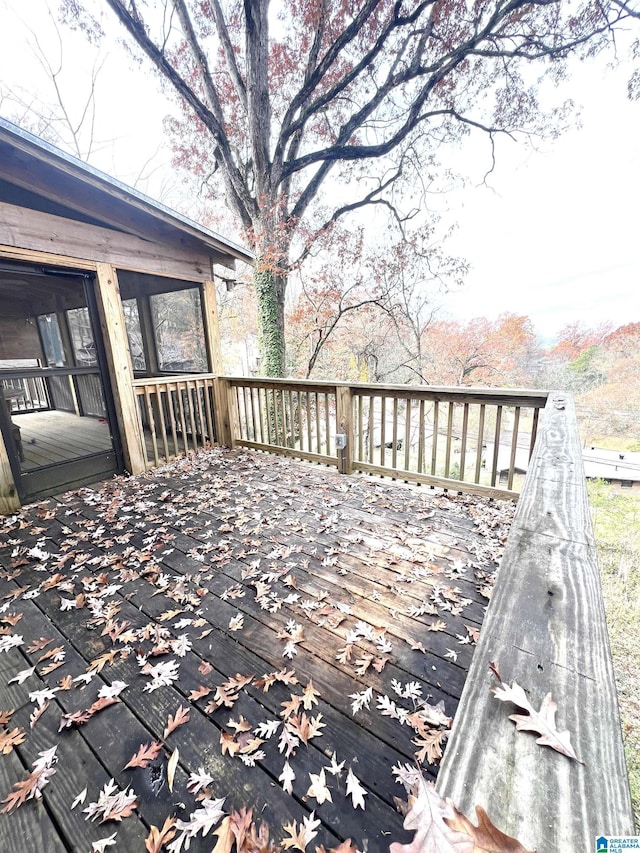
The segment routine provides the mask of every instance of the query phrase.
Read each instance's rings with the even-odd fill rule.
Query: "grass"
[[[608,627],[620,707],[623,735],[636,827],[640,828],[640,565],[640,494],[618,494],[603,483],[590,483],[588,487],[592,510]]]

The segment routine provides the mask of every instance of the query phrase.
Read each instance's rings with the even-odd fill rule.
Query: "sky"
[[[555,141],[538,141],[534,149],[523,141],[498,140],[496,170],[481,184],[489,161],[487,144],[478,140],[459,156],[470,177],[463,187],[445,197],[446,215],[459,226],[446,249],[467,259],[471,268],[461,290],[442,297],[441,315],[465,320],[478,315],[493,318],[504,312],[529,315],[540,337],[550,341],[565,324],[579,320],[589,327],[606,321],[617,325],[640,320],[640,252],[638,203],[640,198],[640,101],[628,101],[626,86],[631,70],[628,66],[609,68],[604,60],[576,64],[565,94],[579,104],[582,121]],[[91,163],[171,205],[180,205],[182,189],[172,179],[169,150],[163,145],[162,119],[168,113],[167,102],[144,65],[134,68],[115,50],[107,56],[97,84],[98,123],[96,137],[102,142]],[[51,58],[56,59],[57,41],[46,12],[47,0],[0,0],[0,80],[3,85],[37,92],[43,100],[52,97],[45,77],[39,72],[32,48],[35,33]],[[83,35],[60,29],[65,43],[60,82],[66,97],[80,100],[88,90],[88,73],[94,56]],[[10,118],[9,103],[2,102],[0,112]]]

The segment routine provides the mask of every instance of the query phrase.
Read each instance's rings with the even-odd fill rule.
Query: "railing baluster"
[[[411,436],[411,399],[407,397],[405,408],[405,428],[404,445],[405,443],[404,452],[404,469],[408,471],[410,468],[410,458]]]
[[[267,432],[267,442],[270,446],[272,443],[272,416],[273,412],[272,399],[273,392],[266,388],[264,390],[265,409],[265,413]]]
[[[159,466],[159,460],[154,417],[149,388],[145,388],[144,395],[146,410],[146,414],[152,441],[154,461],[155,465]]]
[[[302,451],[303,449],[303,429],[302,406],[302,392],[298,389],[297,396],[298,424],[298,438],[299,450]]]
[[[368,459],[369,463],[374,463],[374,419],[375,397],[371,395],[369,397],[368,426]]]
[[[199,444],[201,448],[204,448],[206,444],[206,431],[203,407],[204,403],[200,392],[205,390],[204,388],[204,384],[199,384],[197,379],[194,383],[194,394],[195,396],[196,408],[200,430],[199,434],[200,438]]]
[[[177,434],[176,411],[174,401],[174,391],[176,390],[176,386],[167,384],[167,399],[168,409],[170,416],[170,423],[173,445],[173,456],[178,456],[180,451],[179,450]],[[177,398],[175,402],[177,404]]]
[[[177,396],[180,425],[182,433],[182,442],[184,451],[187,456],[189,451],[187,430],[184,407],[184,403],[182,391],[182,382],[178,382],[176,385]]]
[[[513,486],[514,471],[516,459],[517,445],[520,417],[520,407],[515,407],[514,418],[512,441],[507,487],[510,491]]]
[[[316,452],[320,455],[320,424],[319,401],[319,396],[316,391],[314,395],[315,407],[315,412],[316,434]]]
[[[398,397],[393,397],[393,412],[392,435],[392,468],[397,470],[397,453],[398,431]]]
[[[465,402],[463,412],[463,417],[461,441],[459,472],[459,479],[464,482],[465,476],[465,464],[466,460],[467,438],[469,414],[469,404]]]
[[[325,391],[324,398],[325,424],[325,451],[326,455],[330,455],[331,451],[330,446],[330,436],[331,432],[330,427],[330,413],[329,394]]]
[[[157,407],[160,424],[161,435],[163,444],[163,448],[165,456],[165,460],[168,461],[170,457],[169,456],[167,436],[164,409],[162,395],[162,386],[158,385],[157,388]],[[165,395],[166,393],[166,387],[165,389]]]
[[[424,472],[424,461],[425,439],[424,426],[425,404],[425,399],[420,399],[419,406],[419,414],[418,418],[419,422],[418,427],[418,449],[417,470],[420,474]]]
[[[295,447],[295,422],[294,413],[293,396],[293,392],[290,388],[288,391],[289,409],[290,438],[290,446],[293,450]]]
[[[498,406],[496,410],[496,421],[494,439],[494,450],[491,471],[491,486],[495,487],[498,465],[498,459],[500,444],[501,425],[502,413],[502,406]]]
[[[214,424],[214,415],[212,406],[213,384],[213,380],[209,379],[205,379],[203,382],[203,396],[207,426],[207,432],[210,444],[213,445],[215,440],[213,424]],[[217,438],[218,442],[220,442],[220,437]]]
[[[450,464],[453,430],[453,424],[454,406],[453,402],[449,401],[448,406],[447,433],[445,455],[445,461],[444,476],[448,478],[450,475]]]
[[[385,465],[385,449],[386,438],[385,434],[386,422],[386,398],[383,394],[381,397],[381,424],[380,437],[381,441],[380,448],[380,464],[383,468]]]
[[[485,404],[480,404],[477,445],[477,450],[474,483],[479,484],[480,482],[480,472],[481,470],[484,442]]]
[[[437,467],[437,454],[438,434],[439,404],[438,400],[434,400],[433,417],[432,447],[431,470],[431,474],[432,476],[436,475]]]
[[[305,395],[306,426],[307,426],[306,433],[307,431],[307,452],[311,452],[312,444],[312,423],[310,403],[311,398],[311,394],[308,390]]]
[[[531,458],[535,445],[537,435],[539,416],[540,409],[534,408],[533,414],[531,436],[529,451],[529,461]]]

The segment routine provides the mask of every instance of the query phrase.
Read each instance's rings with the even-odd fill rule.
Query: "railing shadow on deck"
[[[496,825],[530,849],[583,853],[596,849],[595,837],[634,835],[634,824],[622,741],[617,698],[574,407],[571,395],[553,392],[549,398],[494,589],[462,695],[436,786],[441,796],[450,797],[465,814],[474,815],[474,806],[482,805]],[[516,729],[509,717],[517,708],[496,699],[489,690],[496,682],[488,663],[496,664],[505,683],[518,682],[536,709],[550,692],[558,706],[557,730],[568,730],[579,762],[536,743],[536,735]]]

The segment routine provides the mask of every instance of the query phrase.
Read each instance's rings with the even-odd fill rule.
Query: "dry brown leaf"
[[[451,829],[468,835],[472,839],[474,853],[529,853],[518,840],[505,834],[494,825],[482,807],[476,805],[476,814],[478,821],[478,826],[476,826],[452,804],[453,817],[445,816],[445,821]]]
[[[11,753],[15,747],[26,740],[26,735],[24,729],[20,727],[16,727],[10,731],[0,731],[0,753],[5,755]]]
[[[503,682],[500,687],[491,687],[491,692],[501,701],[510,702],[527,712],[527,715],[519,714],[510,715],[509,719],[515,722],[517,731],[530,731],[539,735],[536,741],[539,745],[546,745],[570,758],[578,760],[571,744],[569,731],[559,732],[556,727],[555,718],[557,706],[550,693],[546,694],[539,711],[532,706],[523,688],[515,682],[510,686]]]
[[[128,762],[123,769],[135,768],[136,767],[145,768],[158,756],[161,751],[163,746],[161,742],[154,741],[154,742],[142,744],[137,751]]]
[[[15,709],[10,709],[12,710],[0,711],[0,725],[3,726],[8,725],[12,717],[15,712]]]
[[[205,697],[211,693],[211,689],[203,685],[199,685],[197,689],[190,691],[188,698],[190,702],[194,702],[201,698]]]
[[[49,639],[41,637],[39,640],[33,642],[27,649],[27,654],[33,654],[45,648],[48,644],[52,642],[52,639]]]
[[[188,722],[190,718],[190,711],[188,707],[180,706],[174,716],[169,715],[167,725],[164,730],[162,738],[166,740],[169,735],[179,727]]]
[[[161,848],[165,845],[172,841],[176,834],[175,828],[175,819],[171,817],[167,817],[164,822],[162,829],[158,829],[156,826],[152,825],[149,834],[145,840],[145,847],[148,853],[161,853]]]
[[[178,764],[179,752],[177,748],[175,748],[169,760],[167,767],[167,781],[169,789],[172,793],[173,787],[175,772]]]
[[[98,699],[87,709],[78,711],[70,714],[63,714],[60,719],[59,727],[58,731],[60,732],[64,729],[73,726],[79,726],[85,723],[101,710],[120,701],[117,697],[106,696]]]
[[[213,832],[214,835],[218,836],[218,841],[213,849],[212,853],[231,853],[231,851],[235,841],[235,837],[231,828],[231,820],[230,816],[226,816],[219,825]]]

